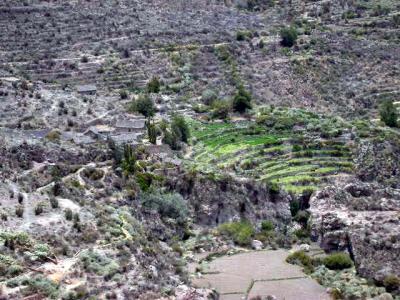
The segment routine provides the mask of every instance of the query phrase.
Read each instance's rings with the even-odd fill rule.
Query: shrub
[[[394,25],[399,26],[400,26],[400,14],[396,14],[398,15],[393,15],[392,19],[394,24]]]
[[[275,182],[269,182],[268,185],[269,192],[272,194],[278,194],[280,192],[280,188],[279,184],[278,184]]]
[[[296,28],[292,27],[285,27],[287,28],[283,28],[280,33],[281,37],[281,45],[285,47],[291,47],[296,43],[298,36],[298,34]]]
[[[16,208],[15,212],[18,217],[21,218],[23,217],[24,211],[24,207],[22,205],[18,205]]]
[[[162,217],[172,218],[176,220],[180,223],[184,222],[186,219],[188,214],[188,210],[186,202],[180,194],[174,193],[162,194],[158,192],[151,193],[144,193],[141,197],[141,202],[144,207],[148,209],[156,210]]]
[[[148,191],[153,181],[154,177],[155,176],[150,173],[137,173],[136,176],[136,181],[139,185],[141,190],[144,191]]]
[[[308,230],[304,229],[298,229],[294,231],[295,236],[300,239],[305,239],[309,237],[310,236],[310,232]]]
[[[98,275],[102,276],[107,279],[111,279],[114,275],[118,273],[120,266],[114,261],[110,258],[93,250],[91,250],[82,253],[80,258],[84,268],[87,272],[94,273]]]
[[[249,31],[245,31],[241,30],[236,33],[236,40],[239,41],[243,41],[249,38],[252,38],[253,34]]]
[[[51,130],[48,134],[47,132],[46,138],[51,141],[55,141],[60,139],[61,135],[61,133],[57,130]]]
[[[349,255],[345,253],[335,253],[328,256],[323,259],[323,264],[328,268],[334,270],[340,270],[352,267],[353,263]]]
[[[44,204],[40,203],[36,205],[34,209],[35,215],[39,215],[43,213],[44,209],[43,205]]]
[[[67,208],[66,210],[65,208],[65,216],[66,220],[71,221],[73,217],[73,214],[71,209]]]
[[[212,90],[206,89],[208,90],[204,90],[201,97],[202,102],[206,105],[212,105],[215,100],[216,102],[217,98],[217,94]]]
[[[307,273],[309,273],[313,272],[314,269],[311,257],[307,255],[304,251],[297,251],[291,254],[286,258],[286,262],[293,264],[299,265],[304,267],[304,271]]]
[[[121,90],[119,93],[121,99],[127,99],[128,98],[128,94],[126,90]]]
[[[26,292],[30,294],[39,293],[43,294],[43,295],[48,297],[51,299],[57,299],[59,294],[58,285],[54,282],[46,278],[41,275],[40,275],[33,277],[29,277],[23,278],[22,282],[21,280],[21,285],[26,286],[27,286]]]
[[[136,165],[137,159],[136,155],[133,150],[133,148],[129,145],[124,145],[123,159],[122,159],[121,163],[121,167],[123,171],[124,171],[126,175],[132,174],[134,173],[136,169]]]
[[[392,101],[388,100],[386,100],[381,104],[380,108],[380,112],[379,110],[381,120],[388,126],[391,127],[397,127],[398,123],[398,118],[399,118],[397,110]]]
[[[302,150],[302,147],[300,145],[296,144],[294,146],[293,144],[292,151],[294,152],[298,152]]]
[[[264,231],[270,231],[274,230],[274,225],[271,221],[267,220],[263,221],[262,221],[261,225],[261,229]]]
[[[161,84],[158,77],[154,77],[148,82],[147,87],[147,91],[150,93],[157,93],[161,90],[160,89]]]
[[[83,63],[87,63],[89,60],[87,56],[83,56],[81,59],[82,64]]]
[[[383,283],[383,284],[388,292],[393,292],[399,289],[400,287],[400,278],[395,275],[388,275],[384,278]]]
[[[229,114],[229,112],[231,108],[228,102],[220,100],[221,101],[216,101],[213,103],[213,107],[212,111],[211,116],[213,119],[221,119],[223,120],[228,118]]]
[[[185,120],[183,116],[174,116],[171,125],[171,129],[174,134],[182,141],[186,143],[187,143],[190,136],[190,130],[188,125]]]
[[[290,209],[292,217],[296,216],[298,212],[300,209],[300,204],[298,200],[294,200],[290,202]]]
[[[24,199],[24,198],[23,194],[19,193],[18,194],[18,203],[21,204],[22,204],[22,203]]]
[[[129,111],[136,112],[137,112],[143,115],[147,118],[149,118],[153,117],[156,111],[156,109],[153,102],[148,95],[140,95],[137,100],[132,102],[129,108]]]
[[[150,143],[155,144],[156,144],[157,140],[157,130],[155,125],[153,124],[155,123],[149,123],[147,126],[147,132]]]
[[[251,104],[251,95],[248,91],[247,92],[241,84],[238,89],[236,95],[234,96],[232,106],[234,111],[241,113],[245,112],[247,109],[251,109],[252,105]]]
[[[299,212],[295,215],[294,220],[299,223],[304,227],[302,228],[306,227],[308,220],[310,216],[310,213],[306,211],[302,210],[303,211],[297,211]]]
[[[240,222],[236,222],[226,223],[219,226],[218,231],[222,234],[230,238],[237,244],[243,246],[249,246],[251,242],[251,240],[254,235],[255,231],[252,225],[252,224],[247,221],[238,221]]]
[[[166,131],[163,138],[163,143],[168,145],[174,150],[179,150],[179,138],[176,134],[169,131]]]

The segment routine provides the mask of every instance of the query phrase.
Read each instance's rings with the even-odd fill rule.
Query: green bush
[[[323,264],[328,268],[334,270],[340,270],[352,267],[353,263],[349,255],[345,253],[335,253],[328,256],[323,259]]]
[[[278,184],[275,182],[268,182],[268,188],[270,193],[273,194],[278,194],[280,192],[280,188],[279,184]]]
[[[153,117],[156,111],[156,109],[153,102],[150,98],[149,95],[143,95],[143,94],[139,96],[137,100],[132,102],[129,108],[129,111],[139,113],[143,115],[147,118],[149,118]]]
[[[252,32],[243,30],[241,30],[236,33],[236,40],[239,41],[243,41],[247,39],[251,39],[253,35]]]
[[[381,121],[383,121],[387,126],[392,127],[396,127],[398,126],[398,122],[399,116],[397,110],[392,101],[388,100],[385,100],[381,105],[379,110]]]
[[[214,102],[212,107],[213,107],[212,111],[211,116],[213,119],[220,119],[224,120],[228,118],[231,108],[228,102],[220,100]]]
[[[122,90],[118,93],[120,94],[120,98],[123,99],[127,99],[128,98],[128,94],[126,90]]]
[[[270,231],[274,230],[274,225],[271,221],[267,220],[263,221],[262,221],[261,225],[261,229],[264,231]]]
[[[164,144],[166,144],[170,146],[172,150],[179,150],[180,147],[179,142],[179,138],[175,133],[168,131],[167,130],[164,134],[163,140],[162,140]]]
[[[59,207],[59,203],[57,199],[54,197],[50,197],[50,204],[53,209],[55,209]]]
[[[280,33],[281,37],[281,45],[285,47],[291,47],[296,43],[298,36],[298,34],[296,28],[292,27],[285,27],[287,28],[283,28]]]
[[[73,213],[71,209],[70,208],[66,208],[68,209],[64,209],[66,210],[64,211],[66,220],[71,221],[73,217]]]
[[[190,130],[188,125],[185,120],[183,116],[180,116],[176,115],[175,117],[174,115],[171,125],[171,129],[173,133],[174,134],[183,142],[187,143],[190,137]]]
[[[203,91],[201,98],[202,102],[206,105],[212,105],[217,99],[217,95],[213,90],[207,89]]]
[[[103,276],[106,280],[111,279],[114,275],[118,273],[120,267],[115,261],[108,257],[100,253],[93,250],[88,250],[90,251],[83,252],[80,257],[82,263],[85,270],[88,272],[94,273],[98,275]]]
[[[254,235],[255,231],[252,225],[252,224],[247,221],[238,221],[240,222],[236,222],[226,223],[219,226],[218,230],[221,234],[226,236],[233,240],[236,244],[243,246],[249,246],[251,242],[251,240]]]
[[[141,202],[144,207],[148,209],[156,210],[162,217],[172,218],[176,220],[181,223],[187,219],[188,214],[188,210],[186,202],[180,194],[174,193],[162,194],[158,192],[153,192],[151,193],[145,193],[141,195]]]
[[[296,216],[298,212],[300,209],[300,202],[298,200],[294,200],[290,202],[290,209],[292,217]]]
[[[38,276],[26,278],[21,281],[21,285],[26,286],[28,287],[25,291],[28,295],[36,293],[40,293],[50,298],[51,299],[58,299],[59,290],[59,286],[54,282],[46,278],[41,275],[38,275]]]
[[[147,87],[147,89],[149,93],[157,93],[161,90],[160,89],[161,84],[158,77],[154,77],[148,82]]]
[[[232,106],[234,111],[241,113],[245,112],[247,109],[251,109],[252,108],[251,101],[251,95],[241,84],[238,89],[236,94],[233,99]]]
[[[43,213],[44,209],[43,205],[44,204],[40,203],[36,205],[34,209],[35,215],[39,215]]]
[[[156,144],[157,140],[157,129],[155,125],[156,124],[150,123],[147,126],[147,130],[148,136],[150,143],[155,144]]]
[[[310,232],[306,229],[298,229],[294,231],[295,236],[300,239],[308,239],[306,238],[310,237]]]
[[[22,205],[18,205],[16,208],[15,212],[18,217],[21,218],[23,217],[24,211],[24,207]]]
[[[291,254],[286,258],[286,262],[297,265],[303,266],[306,273],[310,273],[314,271],[314,268],[312,258],[309,256],[303,251],[297,251]]]
[[[154,177],[155,176],[150,173],[137,173],[136,176],[136,181],[139,185],[142,191],[148,191],[153,181]]]
[[[136,154],[133,149],[130,145],[124,145],[123,157],[121,161],[121,167],[125,174],[126,175],[132,174],[135,172],[136,168],[137,158]]]
[[[384,278],[383,283],[383,284],[388,292],[392,292],[397,291],[400,287],[400,278],[395,275],[388,275]]]
[[[299,212],[295,215],[294,220],[302,225],[303,228],[305,228],[309,219],[310,215],[310,213],[306,211],[302,210],[303,211],[297,211]]]

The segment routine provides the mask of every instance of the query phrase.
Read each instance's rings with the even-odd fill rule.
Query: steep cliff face
[[[278,226],[289,223],[291,219],[289,206],[290,198],[287,194],[272,194],[265,185],[252,181],[244,181],[227,177],[219,179],[209,177],[206,175],[183,172],[179,174],[169,174],[167,182],[168,187],[180,193],[188,200],[190,205],[194,209],[195,222],[202,225],[217,225],[226,222],[243,218],[252,221],[268,219],[274,221]]]
[[[320,242],[322,248],[327,251],[340,251],[347,250],[353,258],[358,272],[361,276],[381,281],[388,275],[400,275],[400,262],[397,257],[400,250],[400,222],[399,218],[400,204],[400,189],[384,188],[378,184],[355,182],[340,187],[336,186],[330,186],[316,193],[310,200],[310,208],[312,215],[312,233],[314,238]]]

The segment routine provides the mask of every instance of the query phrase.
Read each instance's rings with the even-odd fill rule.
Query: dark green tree
[[[190,130],[188,125],[185,120],[183,116],[174,116],[171,125],[171,129],[172,133],[179,137],[179,140],[186,143],[188,142],[190,135]]]
[[[252,105],[251,104],[251,95],[241,84],[238,89],[236,94],[233,99],[232,106],[234,111],[241,113],[245,112],[247,109],[251,109]]]
[[[154,123],[149,122],[147,126],[147,130],[150,143],[155,144],[156,144],[157,136],[157,129]]]
[[[380,112],[379,110],[381,120],[388,126],[391,127],[397,127],[398,125],[398,120],[399,116],[397,110],[392,101],[388,100],[386,100],[381,104],[380,108]]]
[[[168,131],[165,131],[163,139],[163,143],[168,145],[174,150],[179,150],[179,137],[175,134],[167,130]]]
[[[149,95],[145,94],[147,95],[140,95],[136,101],[133,101],[129,109],[130,111],[137,112],[143,115],[147,118],[149,119],[155,115],[156,109],[153,102],[150,98]]]
[[[123,169],[126,174],[132,174],[135,172],[136,168],[136,164],[137,158],[135,153],[134,152],[133,148],[129,145],[124,145],[124,151],[123,158],[121,164],[122,169]]]
[[[297,29],[291,26],[292,27],[286,27],[282,29],[280,33],[281,37],[281,45],[285,47],[291,47],[296,43],[298,36]]]

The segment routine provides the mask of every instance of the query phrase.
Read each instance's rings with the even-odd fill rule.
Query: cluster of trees
[[[156,107],[151,99],[148,94],[144,94],[139,96],[137,100],[133,101],[130,107],[130,111],[137,112],[143,115],[147,118],[147,131],[150,143],[156,144],[157,138],[158,136],[163,135],[163,142],[171,146],[171,148],[175,150],[180,149],[181,145],[181,142],[187,143],[189,139],[190,135],[189,127],[183,116],[179,116],[177,115],[173,117],[171,123],[169,124],[165,122],[158,126],[155,123],[153,118],[156,111]]]
[[[205,90],[203,93],[201,98],[204,105],[210,107],[211,113],[211,117],[214,119],[226,119],[231,111],[243,113],[252,108],[252,97],[250,92],[245,89],[243,85],[239,85],[234,96],[231,101],[223,100],[218,99],[218,95],[214,91],[210,90]]]

